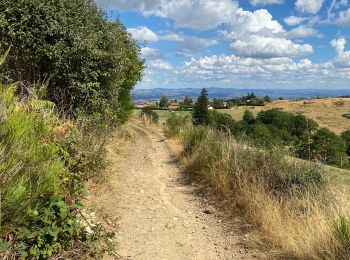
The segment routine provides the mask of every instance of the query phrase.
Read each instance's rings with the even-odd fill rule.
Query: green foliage
[[[256,123],[258,124],[254,124],[247,128],[247,132],[246,132],[249,138],[253,140],[254,145],[257,146],[269,147],[277,144],[277,141],[271,133],[267,125],[260,123]]]
[[[183,134],[182,140],[183,142],[184,147],[184,151],[189,154],[190,154],[198,148],[207,137],[209,134],[209,129],[204,126],[200,125],[198,126],[194,126],[186,128],[186,130]]]
[[[189,108],[191,108],[193,105],[193,101],[191,97],[185,96],[185,97],[182,103],[181,104],[184,109]]]
[[[267,103],[270,103],[271,101],[271,97],[267,95],[263,97],[263,101]]]
[[[0,163],[1,211],[0,248],[5,248],[15,257],[26,257],[32,259],[45,259],[59,252],[72,249],[79,246],[79,254],[97,254],[99,249],[95,244],[102,239],[107,238],[108,233],[98,230],[92,235],[86,234],[78,220],[78,213],[82,208],[75,203],[83,196],[85,180],[95,176],[104,165],[104,145],[113,125],[106,124],[103,118],[81,118],[73,124],[69,122],[64,123],[56,117],[55,113],[47,114],[46,102],[38,103],[37,108],[32,108],[37,100],[30,100],[26,103],[18,103],[14,96],[15,89],[0,87]],[[63,202],[63,196],[68,203]]]
[[[343,139],[345,141],[346,147],[346,151],[349,156],[350,156],[350,130],[347,130],[341,133],[342,140]]]
[[[162,96],[160,99],[159,106],[165,108],[163,107],[167,107],[169,103],[167,96]]]
[[[165,124],[164,131],[166,136],[171,138],[172,137],[176,137],[180,135],[181,134],[181,130],[185,128],[189,125],[190,121],[190,117],[188,115],[184,116],[178,115],[175,113],[171,113],[171,116],[167,119]]]
[[[104,145],[109,136],[113,126],[108,124],[102,119],[91,116],[89,117],[83,117],[76,121],[75,125],[67,124],[61,125],[60,131],[64,131],[64,135],[61,141],[62,148],[61,154],[65,161],[65,165],[68,170],[64,177],[64,185],[67,195],[73,198],[78,198],[83,195],[85,183],[88,179],[97,176],[100,171],[105,167],[105,154]]]
[[[294,115],[292,118],[292,120],[291,135],[295,136],[300,137],[304,134],[308,132],[310,133],[316,130],[318,126],[317,122],[316,122],[313,120],[304,116],[305,115]]]
[[[294,196],[313,193],[317,194],[327,183],[324,170],[321,166],[298,160],[290,160],[284,151],[273,149],[266,151],[249,147],[243,143],[238,143],[230,136],[226,135],[219,131],[209,129],[202,126],[187,129],[183,136],[183,141],[187,155],[191,157],[191,163],[188,167],[190,168],[191,172],[204,181],[208,181],[213,184],[215,178],[228,180],[229,185],[233,185],[228,188],[232,192],[240,188],[242,178],[250,180],[252,183],[256,181],[265,184],[267,189],[275,196],[282,194],[286,194]],[[226,173],[228,177],[224,177]]]
[[[257,97],[256,96],[252,91],[252,93],[248,93],[247,96],[244,96],[240,98],[231,99],[227,101],[229,105],[234,106],[232,105],[239,106],[264,106],[264,99],[261,99]]]
[[[60,197],[51,197],[41,205],[34,209],[30,209],[25,213],[28,217],[28,221],[16,229],[16,235],[9,250],[12,250],[17,257],[29,259],[47,259],[60,252],[79,248],[79,255],[88,254],[96,257],[100,252],[96,247],[99,241],[99,233],[101,229],[99,225],[94,226],[93,231],[89,233],[84,231],[83,220],[77,216],[81,206],[77,205],[68,205]]]
[[[224,113],[220,113],[215,111],[209,111],[209,124],[210,126],[215,128],[215,129],[230,133],[230,134],[234,135],[237,134],[238,129],[238,125],[236,121],[229,115]]]
[[[222,99],[217,99],[215,97],[212,104],[213,108],[218,109],[226,108],[225,105],[224,100]]]
[[[150,123],[157,124],[159,120],[159,115],[154,111],[150,108],[143,108],[141,111],[140,116],[144,118],[147,118],[148,119]]]
[[[293,116],[292,114],[287,112],[281,111],[278,109],[274,108],[269,110],[259,112],[257,117],[257,121],[267,125],[273,125],[280,129],[283,129],[289,132],[291,132],[292,126],[292,120]]]
[[[204,88],[203,88],[195,104],[193,112],[192,121],[194,125],[208,125],[209,121],[209,117],[208,104],[209,106],[208,94],[207,90]]]
[[[297,151],[298,155],[302,158],[314,160],[319,161],[326,164],[335,165],[340,167],[344,167],[348,165],[348,160],[346,152],[346,145],[344,141],[341,137],[337,135],[333,132],[326,128],[322,128],[310,136],[306,134],[301,138],[299,146],[297,147]]]
[[[2,225],[11,228],[11,224],[20,223],[26,220],[26,215],[22,213],[31,207],[34,208],[36,204],[40,201],[42,197],[60,193],[60,186],[63,180],[62,176],[67,172],[63,161],[60,156],[60,152],[62,148],[55,140],[53,129],[58,123],[58,119],[54,117],[45,117],[36,111],[27,110],[23,107],[19,107],[14,98],[14,90],[0,86],[0,110],[1,115],[0,134],[0,171],[1,203],[2,208],[1,215]],[[6,232],[6,228],[2,228],[1,233]]]
[[[248,124],[254,124],[255,122],[255,118],[253,114],[250,110],[245,110],[243,117],[243,121],[247,123]]]
[[[342,246],[341,251],[343,251],[343,256],[347,256],[350,255],[350,224],[349,220],[346,216],[342,215],[340,215],[338,221],[334,222],[334,230],[335,236],[338,240],[341,246]],[[344,259],[346,258],[341,258]]]
[[[99,10],[94,1],[90,0],[59,0],[55,1],[37,0],[32,1],[8,0],[0,0],[0,36],[2,43],[1,47],[6,49],[12,44],[11,51],[3,69],[8,78],[28,84],[44,81],[50,77],[49,85],[47,91],[47,97],[67,112],[75,112],[82,111],[89,114],[98,112],[107,116],[118,113],[122,122],[128,116],[128,112],[131,108],[130,90],[140,78],[143,68],[143,62],[139,58],[139,48],[126,31],[124,27],[119,21],[111,22],[107,19],[106,15]]]

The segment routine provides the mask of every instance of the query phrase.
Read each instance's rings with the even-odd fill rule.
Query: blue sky
[[[142,47],[142,55],[147,65],[142,81],[138,84],[136,88],[154,88],[158,87],[171,88],[221,87],[234,88],[321,88],[333,89],[350,88],[350,45],[348,37],[350,30],[350,1],[344,0],[187,0],[97,0],[98,4],[108,12],[110,19],[119,18]]]

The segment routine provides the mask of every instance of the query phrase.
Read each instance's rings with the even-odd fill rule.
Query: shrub
[[[209,125],[215,129],[230,133],[231,134],[236,135],[238,132],[238,125],[236,121],[229,115],[227,114],[214,111],[209,111]]]
[[[322,162],[328,164],[343,167],[348,165],[348,160],[346,152],[346,144],[342,138],[326,128],[322,128],[310,136],[305,134],[301,139],[298,147],[297,148],[297,152],[300,158],[310,159]]]
[[[245,110],[243,117],[243,121],[249,124],[254,124],[255,122],[255,118],[253,114],[250,110]]]
[[[342,140],[343,139],[345,141],[346,147],[346,151],[349,156],[350,156],[350,130],[347,130],[341,133]]]
[[[189,127],[188,126],[190,122],[190,117],[188,116],[184,116],[178,115],[175,113],[171,113],[171,115],[166,121],[164,129],[166,136],[171,138],[174,137],[178,137],[181,133],[181,131],[187,127]]]
[[[159,115],[154,111],[150,108],[143,108],[141,111],[140,116],[144,118],[147,118],[148,119],[150,123],[157,124],[159,120]]]
[[[20,81],[28,85],[49,80],[49,85],[47,91],[47,97],[69,113],[80,111],[90,114],[98,112],[109,116],[118,113],[119,119],[124,121],[127,116],[126,112],[132,108],[129,92],[140,78],[143,68],[143,63],[139,58],[139,48],[126,31],[123,25],[118,21],[110,22],[105,14],[101,12],[93,0],[59,0],[55,1],[37,0],[32,1],[8,0],[0,0],[0,36],[2,43],[2,48],[7,48],[12,44],[12,49],[3,69],[6,76],[16,82]]]
[[[273,125],[279,129],[283,129],[289,132],[290,134],[292,127],[292,121],[293,115],[287,112],[281,111],[278,109],[274,108],[269,110],[259,112],[257,117],[257,121],[267,125]]]
[[[66,173],[66,168],[60,154],[62,148],[55,138],[53,130],[58,124],[58,119],[53,116],[45,116],[38,111],[27,109],[24,104],[19,104],[15,102],[14,94],[15,90],[0,86],[0,102],[3,115],[0,126],[0,168],[1,204],[1,234],[21,223],[26,220],[26,214],[23,214],[30,208],[35,208],[36,204],[44,197],[61,193],[60,186]]]
[[[291,135],[295,136],[300,137],[305,133],[309,132],[310,133],[316,130],[318,126],[317,122],[304,116],[305,115],[294,115],[292,119]]]

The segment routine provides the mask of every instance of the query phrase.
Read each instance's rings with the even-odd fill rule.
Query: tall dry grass
[[[346,200],[346,196],[330,184],[325,169],[322,165],[293,158],[283,150],[277,148],[266,150],[255,149],[248,143],[238,142],[230,135],[201,126],[197,127],[180,125],[179,128],[184,150],[183,162],[186,167],[186,172],[198,181],[200,181],[222,200],[227,201],[229,206],[238,211],[249,222],[260,231],[261,236],[271,248],[271,252],[279,257],[303,259],[350,259],[350,227],[348,217],[350,208]]]

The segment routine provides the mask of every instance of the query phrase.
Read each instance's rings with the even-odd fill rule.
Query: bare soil
[[[108,147],[108,154],[110,165],[106,171],[104,180],[90,189],[90,199],[110,229],[116,232],[115,244],[117,249],[114,256],[106,256],[106,259],[167,259],[171,260],[176,259],[267,259],[263,253],[246,245],[250,240],[250,234],[242,232],[243,225],[239,218],[225,218],[221,212],[211,205],[205,197],[197,193],[198,189],[184,180],[184,175],[176,163],[164,137],[157,128],[146,127],[136,121],[129,124],[129,131],[132,137],[128,143],[112,142]]]

